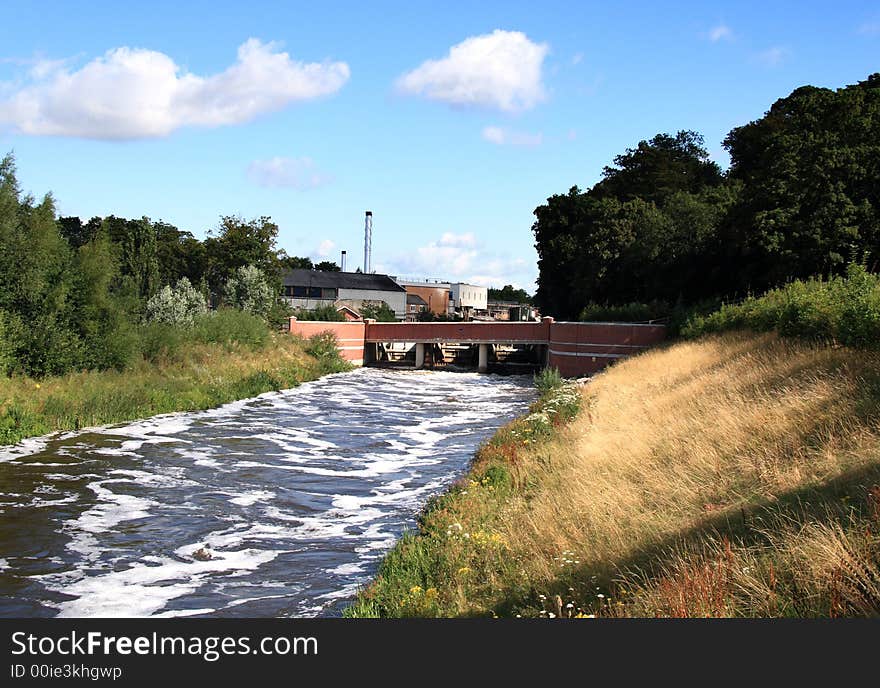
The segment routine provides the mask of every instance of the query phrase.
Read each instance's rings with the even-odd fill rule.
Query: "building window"
[[[322,299],[331,299],[335,300],[338,294],[338,290],[335,288],[322,288]]]

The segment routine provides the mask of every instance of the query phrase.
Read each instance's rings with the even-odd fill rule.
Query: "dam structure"
[[[341,356],[356,366],[405,367],[412,369],[456,367],[475,368],[478,372],[532,370],[548,367],[556,368],[565,377],[590,375],[618,360],[640,352],[663,341],[666,333],[664,325],[651,323],[557,322],[550,316],[535,322],[377,322],[373,320],[336,322],[290,320],[290,333],[307,337],[327,332],[334,334]]]

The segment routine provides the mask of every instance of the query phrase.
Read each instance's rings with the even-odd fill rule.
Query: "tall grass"
[[[659,349],[625,360],[592,379],[580,392],[582,411],[569,421],[547,423],[521,420],[503,429],[481,449],[468,478],[429,506],[415,533],[403,539],[387,558],[373,584],[361,593],[348,615],[525,616],[821,616],[880,614],[878,537],[880,533],[880,353],[762,334],[726,333]]]
[[[272,333],[261,323],[262,331],[251,330],[244,317],[233,316],[238,329],[222,331],[221,326],[229,320],[221,313],[195,328],[196,336],[186,341],[178,329],[156,326],[149,329],[156,343],[153,354],[125,370],[88,371],[37,380],[22,376],[0,377],[0,444],[11,444],[30,436],[146,417],[164,412],[206,409],[238,399],[252,397],[267,391],[289,388],[327,373],[345,370],[349,367],[320,335],[309,341],[290,335]],[[233,331],[235,338],[223,334]]]

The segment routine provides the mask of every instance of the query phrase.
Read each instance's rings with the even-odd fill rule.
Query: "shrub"
[[[758,331],[777,330],[781,335],[814,340],[829,340],[850,346],[866,348],[880,348],[880,278],[868,272],[863,265],[853,263],[848,268],[846,276],[825,280],[821,279],[799,280],[769,292],[760,297],[750,297],[738,304],[725,304],[712,313],[691,316],[680,330],[683,336],[691,338],[704,334],[736,329],[750,329]]]
[[[150,361],[156,361],[160,359],[175,360],[177,355],[186,339],[186,330],[180,327],[161,322],[151,322],[143,325],[140,330],[140,344],[143,357]]]
[[[149,299],[146,305],[145,318],[148,322],[154,322],[180,326],[191,326],[197,317],[206,313],[207,309],[204,298],[191,284],[188,279],[184,277],[179,280],[173,288],[167,285]]]
[[[668,303],[660,301],[653,301],[649,303],[633,303],[618,305],[602,305],[590,302],[580,313],[579,321],[622,322],[635,322],[651,320],[667,317],[672,310]]]
[[[266,317],[276,300],[275,295],[264,273],[254,265],[246,265],[238,268],[226,282],[224,286],[223,293],[227,305],[258,316]]]
[[[217,311],[201,316],[196,320],[192,329],[192,338],[196,341],[204,343],[216,343],[228,346],[235,342],[252,349],[261,348],[267,344],[270,338],[270,332],[263,319],[250,313],[232,308],[222,308]]]
[[[364,319],[373,319],[379,322],[395,322],[397,319],[394,311],[384,300],[377,303],[365,303],[360,310],[361,314]]]
[[[562,386],[564,381],[558,369],[554,367],[546,367],[534,375],[534,383],[541,396],[545,396],[552,391]]]
[[[294,314],[298,320],[309,321],[321,321],[340,322],[345,320],[344,315],[336,309],[334,305],[329,304],[327,305],[322,305],[310,310],[304,309],[297,309]]]

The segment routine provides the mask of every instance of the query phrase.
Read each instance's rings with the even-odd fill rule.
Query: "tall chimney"
[[[346,251],[342,249],[341,254],[341,262],[340,267],[342,272],[345,272],[346,262]]]
[[[371,265],[371,249],[372,227],[372,212],[368,210],[365,214],[364,262],[364,274],[370,274]]]

